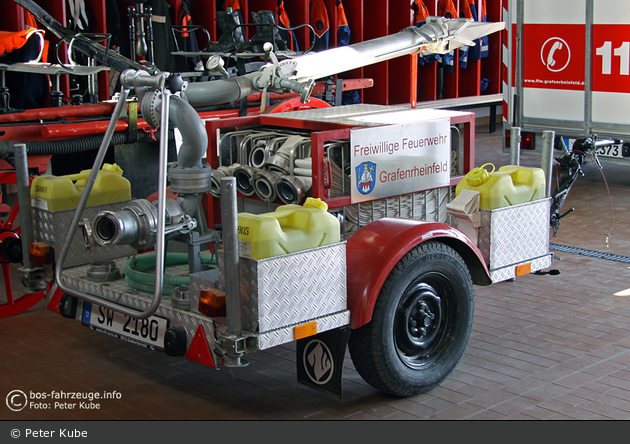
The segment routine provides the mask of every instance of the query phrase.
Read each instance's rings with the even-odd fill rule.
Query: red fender
[[[385,218],[373,222],[359,230],[347,240],[348,307],[351,313],[351,328],[357,328],[370,321],[376,301],[381,289],[390,273],[403,256],[420,243],[430,240],[438,240],[452,247],[461,255],[468,267],[474,283],[480,285],[490,285],[491,279],[487,266],[477,246],[462,232],[447,224],[398,218]]]

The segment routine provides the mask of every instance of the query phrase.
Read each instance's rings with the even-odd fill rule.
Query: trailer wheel
[[[349,343],[349,350],[355,367],[364,380],[381,391],[399,397],[406,397],[425,392],[439,385],[454,369],[464,352],[472,326],[474,310],[474,291],[470,274],[463,260],[456,251],[444,244],[436,241],[429,241],[414,248],[402,258],[389,275],[375,304],[372,320],[367,324],[351,332]]]

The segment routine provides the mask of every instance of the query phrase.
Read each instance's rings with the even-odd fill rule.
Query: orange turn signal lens
[[[30,262],[36,265],[42,265],[51,263],[52,255],[52,249],[50,245],[44,242],[38,242],[29,244],[29,258]]]
[[[199,306],[199,311],[204,314],[211,317],[226,317],[226,293],[217,289],[205,289],[200,291]]]

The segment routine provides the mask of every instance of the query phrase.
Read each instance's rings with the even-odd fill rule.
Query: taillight
[[[521,136],[521,149],[534,150],[535,148],[535,135],[534,133],[524,132]]]
[[[36,265],[40,265],[49,264],[53,262],[53,251],[52,247],[48,244],[44,242],[37,242],[29,244],[29,259],[32,264]]]
[[[207,316],[214,317],[226,317],[226,293],[217,289],[205,289],[200,291],[199,306],[199,311]]]
[[[525,132],[521,132],[521,142],[520,149],[533,150],[535,149],[535,133]],[[505,145],[508,149],[511,145],[511,131],[506,129]]]

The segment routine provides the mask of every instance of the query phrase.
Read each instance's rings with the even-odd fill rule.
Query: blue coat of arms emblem
[[[376,164],[371,162],[366,161],[357,166],[356,168],[357,188],[360,193],[365,195],[370,193],[374,188],[375,184],[376,170]]]

